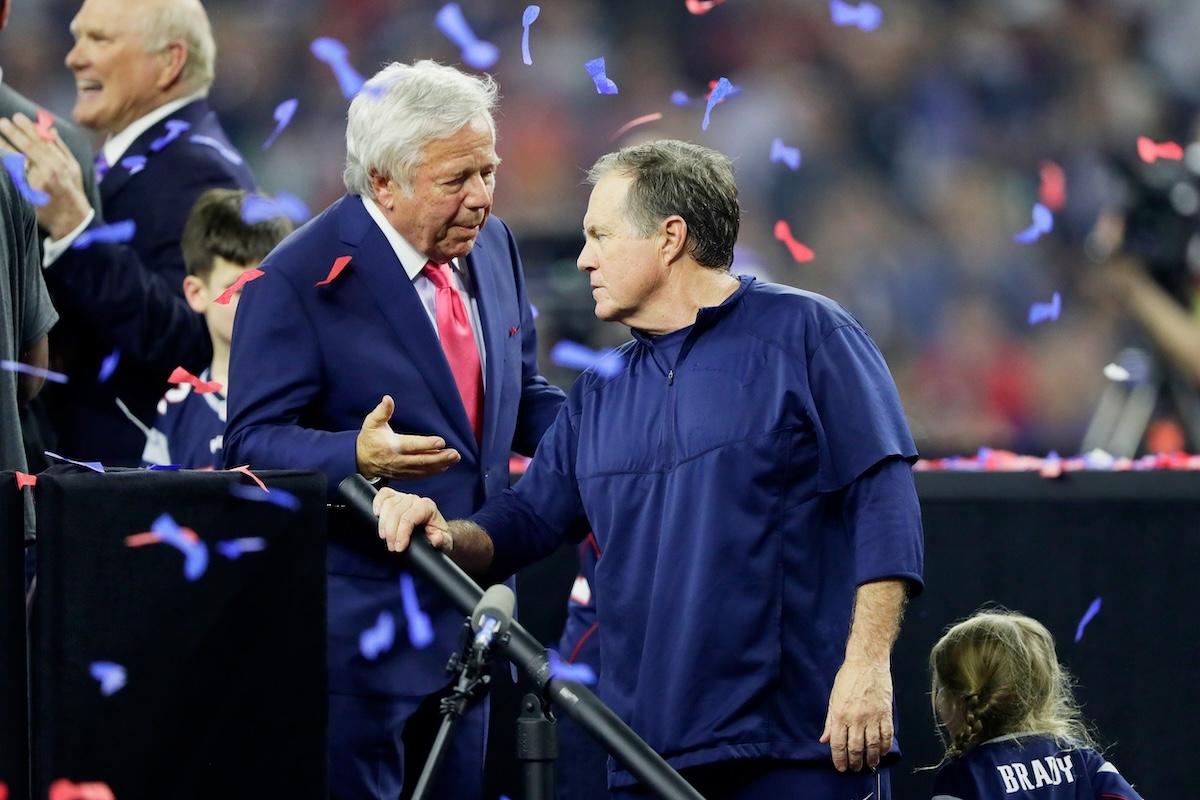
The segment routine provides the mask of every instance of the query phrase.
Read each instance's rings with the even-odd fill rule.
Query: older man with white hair
[[[50,197],[38,210],[38,222],[50,234],[44,244],[45,277],[64,319],[51,336],[52,351],[65,360],[57,366],[69,374],[71,383],[46,394],[61,453],[117,465],[137,465],[144,445],[144,434],[116,405],[119,399],[143,422],[151,422],[167,376],[180,364],[195,372],[208,363],[211,354],[203,318],[190,309],[182,297],[184,267],[179,242],[187,215],[198,196],[213,187],[253,189],[253,179],[242,158],[232,146],[205,98],[214,77],[215,47],[208,18],[199,0],[86,0],[70,24],[75,43],[65,61],[76,77],[75,122],[107,136],[97,160],[102,209],[92,208],[84,191],[80,168],[56,135],[43,137],[26,114],[0,121],[0,143],[26,155],[28,183]],[[129,242],[95,241],[98,228],[128,220],[136,225]],[[115,370],[101,368],[106,358],[118,361]],[[74,248],[86,233],[91,244]]]
[[[507,487],[510,449],[531,455],[563,402],[563,394],[539,376],[534,325],[516,244],[509,228],[490,213],[499,159],[495,149],[495,82],[428,61],[389,65],[370,80],[348,109],[346,194],[282,243],[260,266],[267,275],[245,287],[234,327],[230,367],[229,421],[224,442],[227,464],[251,463],[262,468],[317,468],[328,477],[331,493],[343,478],[355,473],[437,499],[438,504],[468,514]],[[414,781],[438,724],[437,701],[447,686],[445,659],[458,645],[463,616],[421,579],[401,572],[396,559],[373,535],[333,525],[328,548],[328,585],[331,788],[333,798],[398,798]],[[476,707],[459,725],[432,796],[450,798],[480,797],[486,725],[485,707]]]

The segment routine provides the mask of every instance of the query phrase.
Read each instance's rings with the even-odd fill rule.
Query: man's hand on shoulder
[[[358,471],[367,478],[380,477],[399,480],[422,478],[442,473],[460,461],[462,456],[455,450],[448,447],[442,437],[397,434],[390,428],[389,421],[394,411],[394,400],[386,394],[378,406],[366,416],[356,441],[356,459]]]
[[[373,501],[373,509],[379,521],[379,537],[385,540],[389,551],[398,552],[404,551],[409,545],[414,528],[423,525],[426,537],[434,547],[449,554],[454,547],[448,524],[431,499],[397,492],[389,488],[384,488],[378,492]]]

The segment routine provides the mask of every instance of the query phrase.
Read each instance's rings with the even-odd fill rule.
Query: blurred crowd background
[[[833,25],[824,0],[730,0],[697,17],[679,0],[545,0],[530,35],[531,67],[520,59],[522,1],[464,0],[460,4],[476,34],[500,47],[500,60],[491,71],[501,87],[498,151],[502,157],[495,208],[517,234],[539,319],[544,372],[563,387],[575,373],[549,363],[548,348],[564,337],[599,348],[624,342],[629,331],[595,321],[587,282],[574,269],[587,193],[584,172],[600,154],[643,138],[676,137],[712,146],[735,159],[744,215],[735,271],[833,296],[862,321],[887,356],[923,455],[974,453],[981,445],[1033,453],[1075,453],[1106,380],[1101,371],[1138,333],[1089,287],[1083,234],[1116,198],[1111,161],[1135,158],[1137,136],[1189,143],[1200,94],[1200,4],[1192,0],[910,0],[883,3],[884,24],[874,33]],[[345,101],[329,68],[310,54],[314,37],[335,36],[348,46],[352,63],[368,77],[386,61],[428,58],[460,65],[459,50],[435,28],[436,0],[206,0],[218,44],[217,79],[210,99],[266,192],[290,191],[316,211],[341,195]],[[15,0],[10,30],[0,41],[4,81],[58,113],[69,115],[75,88],[64,62],[76,0]],[[1053,233],[1028,246],[1012,239],[1029,224],[1044,159],[1064,168],[1068,196]],[[707,132],[700,129],[709,84],[723,75],[742,91],[714,108]],[[287,130],[264,152],[277,103],[298,97],[299,109]],[[601,55],[620,94],[599,96],[582,63]],[[800,265],[772,233],[780,219],[817,257]],[[1030,327],[1029,306],[1047,300],[1061,292],[1061,318]],[[798,171],[769,159],[775,137],[803,152]],[[625,121],[654,111],[663,118],[612,138]],[[693,98],[687,107],[671,104],[676,89]],[[1192,146],[1187,157],[1200,170],[1200,151]]]

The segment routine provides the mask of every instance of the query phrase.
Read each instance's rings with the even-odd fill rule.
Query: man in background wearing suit
[[[288,238],[260,265],[267,275],[245,287],[234,326],[225,446],[226,464],[250,463],[262,468],[318,468],[327,475],[332,499],[340,480],[355,473],[431,497],[463,514],[507,488],[509,450],[532,454],[564,398],[538,374],[534,326],[516,245],[508,226],[490,215],[498,157],[495,151],[495,82],[428,61],[387,66],[366,84],[348,109],[346,195]],[[433,738],[438,722],[436,700],[448,683],[443,670],[448,653],[458,647],[463,617],[434,588],[415,579],[415,598],[401,592],[412,580],[374,534],[356,529],[330,531],[328,570],[331,792],[336,799],[397,798],[421,771],[421,752]],[[487,707],[480,705],[459,724],[433,797],[476,798],[480,796]],[[360,648],[360,634],[375,627],[385,612],[395,620],[395,642],[389,648]],[[406,613],[431,617],[434,643],[426,647],[406,624]]]
[[[144,423],[151,423],[168,374],[178,365],[197,372],[208,362],[210,346],[203,319],[189,308],[182,296],[184,269],[179,243],[186,216],[201,193],[212,187],[253,189],[253,179],[205,99],[214,76],[215,48],[208,19],[199,0],[86,0],[70,25],[76,41],[65,62],[75,75],[78,95],[73,112],[74,121],[107,137],[97,160],[103,213],[89,204],[79,166],[58,139],[45,140],[24,113],[0,121],[0,132],[8,146],[27,155],[29,184],[50,195],[50,202],[38,209],[38,221],[48,232],[43,260],[47,282],[63,319],[51,337],[51,350],[61,357],[71,382],[46,394],[61,453],[114,465],[138,465],[145,435],[117,406],[118,398]],[[80,236],[125,219],[134,221],[137,231],[128,243],[93,242],[76,248]],[[102,364],[119,350],[118,364],[110,379],[99,380]]]

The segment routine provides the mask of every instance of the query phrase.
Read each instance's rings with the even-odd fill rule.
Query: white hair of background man
[[[149,51],[154,52],[165,48],[171,41],[182,40],[187,48],[187,58],[180,76],[180,97],[208,90],[213,82],[215,74],[216,47],[209,19],[199,0],[155,0],[149,4],[142,22],[144,42]]]
[[[430,60],[421,60],[410,65],[396,62],[387,65],[368,81],[350,104],[346,133],[346,164],[343,179],[349,193],[372,196],[370,172],[393,178],[405,191],[410,191],[413,172],[419,164],[424,146],[434,140],[452,136],[465,126],[479,120],[484,120],[495,138],[493,112],[498,96],[496,83],[490,76],[478,77]]]

